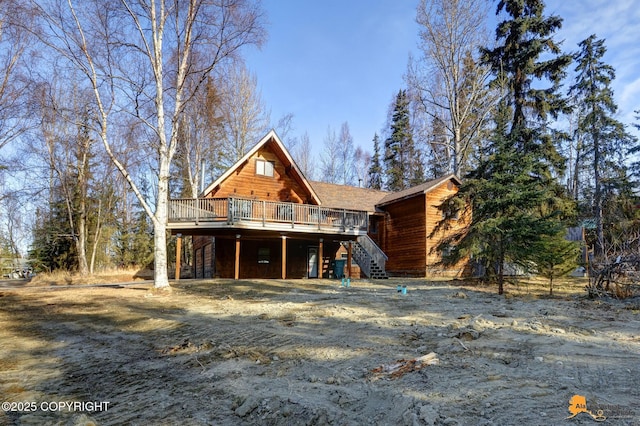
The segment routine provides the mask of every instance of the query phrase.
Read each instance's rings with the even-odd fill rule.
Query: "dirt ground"
[[[555,297],[544,296],[545,289],[534,286],[507,287],[507,296],[497,296],[495,289],[458,283],[394,279],[372,282],[356,280],[348,288],[329,280],[182,281],[169,293],[152,291],[149,282],[111,287],[0,288],[0,397],[3,402],[0,424],[14,425],[152,425],[334,425],[531,425],[594,424],[594,416],[608,424],[640,426],[640,300],[588,300],[579,281],[557,288]],[[406,285],[408,294],[397,293],[397,285]]]

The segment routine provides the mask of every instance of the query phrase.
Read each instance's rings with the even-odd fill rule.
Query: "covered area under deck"
[[[193,265],[195,278],[231,278],[238,279],[261,278],[277,278],[281,279],[316,278],[329,277],[332,262],[344,242],[347,253],[345,276],[352,276],[350,270],[352,254],[350,241],[355,241],[356,237],[332,234],[261,231],[249,229],[237,229],[215,230],[200,231],[193,238]],[[177,243],[177,250],[182,245]],[[181,253],[177,253],[178,259]]]

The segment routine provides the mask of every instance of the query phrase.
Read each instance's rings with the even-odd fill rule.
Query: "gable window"
[[[256,174],[269,177],[273,177],[274,175],[274,162],[267,161],[259,159],[257,159],[256,162]]]

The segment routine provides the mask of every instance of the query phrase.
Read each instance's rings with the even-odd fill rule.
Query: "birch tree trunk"
[[[31,30],[51,52],[65,59],[75,71],[69,78],[81,75],[81,80],[90,87],[95,99],[95,131],[114,165],[119,170],[146,213],[152,219],[154,230],[154,287],[169,288],[167,268],[167,230],[170,168],[177,148],[180,120],[185,108],[218,65],[238,54],[241,47],[248,44],[260,44],[264,36],[261,10],[250,0],[225,0],[218,2],[191,0],[180,2],[160,0],[123,0],[111,2],[80,2],[76,5],[73,0],[63,3],[31,1],[31,5],[40,18],[41,25]],[[135,178],[120,160],[123,147],[119,145],[117,126],[133,116],[144,133],[148,152],[139,153],[151,159],[151,169],[156,179],[155,200],[145,199]]]

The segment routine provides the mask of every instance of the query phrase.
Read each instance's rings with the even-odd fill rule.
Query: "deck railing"
[[[368,224],[368,216],[366,211],[327,208],[314,205],[256,200],[233,197],[223,198],[173,199],[169,200],[169,223],[184,223],[221,222],[231,226],[239,222],[262,224],[265,227],[271,224],[290,224],[293,229],[297,226],[315,227],[319,230],[326,229],[340,230],[355,229],[366,232]]]

